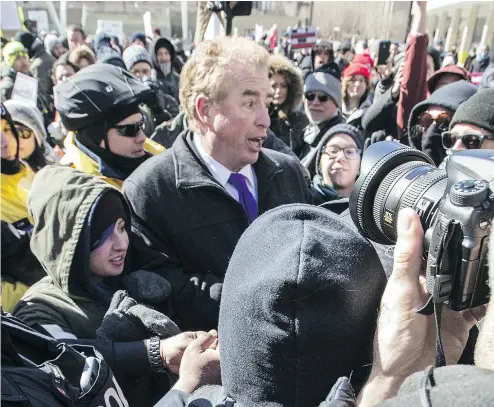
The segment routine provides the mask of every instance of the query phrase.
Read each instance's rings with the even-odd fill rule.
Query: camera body
[[[489,299],[487,251],[492,220],[494,216],[494,150],[468,150],[451,155],[444,171],[436,168],[429,157],[422,152],[394,142],[380,142],[370,146],[362,160],[361,174],[355,185],[350,202],[350,212],[354,222],[364,236],[383,244],[394,244],[396,240],[396,224],[399,210],[408,207],[414,209],[418,214],[425,232],[424,239],[424,256],[427,260],[426,278],[428,291],[435,303],[444,303],[450,308],[458,311],[487,303]]]

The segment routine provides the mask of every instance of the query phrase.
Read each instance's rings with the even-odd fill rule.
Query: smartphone
[[[387,40],[388,41],[381,41],[379,45],[378,60],[378,65],[384,65],[386,64],[390,54],[390,49],[391,41]]]

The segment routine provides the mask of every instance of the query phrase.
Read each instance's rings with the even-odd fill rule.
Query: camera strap
[[[451,291],[451,285],[452,275],[455,271],[456,267],[457,252],[461,252],[461,244],[463,236],[460,223],[452,219],[441,218],[437,224],[433,233],[440,235],[440,244],[434,249],[431,244],[428,261],[427,269],[428,288],[434,289],[432,294],[423,308],[417,312],[423,315],[430,315],[434,312],[436,332],[436,367],[440,367],[446,364],[442,342],[440,329],[441,323],[441,317],[444,301],[448,298]]]

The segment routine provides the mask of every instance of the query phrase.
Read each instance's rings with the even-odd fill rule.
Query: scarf
[[[319,175],[315,175],[313,179],[313,185],[314,189],[315,189],[329,201],[339,199],[341,198],[335,189],[325,184],[323,178]]]

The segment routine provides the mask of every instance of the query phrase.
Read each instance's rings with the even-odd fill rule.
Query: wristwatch
[[[160,337],[153,337],[149,339],[148,345],[149,349],[148,350],[148,354],[152,370],[157,373],[162,373],[166,372],[160,352]]]

